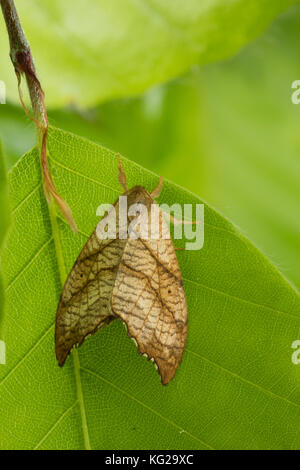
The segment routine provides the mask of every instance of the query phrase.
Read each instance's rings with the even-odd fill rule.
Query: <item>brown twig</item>
[[[8,33],[10,45],[10,57],[14,67],[18,83],[18,89],[21,103],[27,115],[33,120],[37,127],[38,133],[38,142],[40,150],[44,189],[47,200],[51,203],[52,197],[75,233],[77,229],[69,206],[57,192],[51,176],[48,164],[47,153],[48,118],[45,104],[44,93],[38,79],[34,63],[29,44],[23,31],[17,11],[13,0],[0,0],[2,10]],[[24,102],[21,87],[21,76],[25,76],[30,97],[33,113],[33,117]]]

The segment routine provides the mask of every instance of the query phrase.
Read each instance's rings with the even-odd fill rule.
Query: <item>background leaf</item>
[[[102,147],[56,129],[51,129],[49,143],[51,168],[58,189],[71,205],[79,230],[79,235],[75,236],[60,216],[51,223],[40,180],[39,160],[36,150],[25,155],[11,171],[9,180],[14,223],[3,254],[3,262],[7,278],[8,313],[5,318],[9,348],[7,366],[0,371],[1,448],[83,448],[84,440],[80,412],[85,411],[91,448],[118,449],[277,448],[294,449],[300,446],[300,415],[299,370],[291,361],[291,344],[298,336],[300,324],[300,296],[268,261],[225,219],[206,205],[205,214],[205,246],[200,252],[178,252],[189,308],[189,337],[182,364],[169,387],[161,387],[159,377],[152,364],[140,357],[118,321],[87,340],[79,350],[80,366],[75,369],[81,382],[82,394],[78,393],[78,386],[72,356],[62,370],[57,366],[54,351],[54,319],[61,287],[58,267],[69,271],[78,253],[97,222],[96,209],[101,202],[113,202],[120,193],[117,177],[117,155]],[[157,183],[158,177],[133,163],[123,160],[130,186],[140,183],[150,189]],[[200,203],[197,197],[173,184],[166,182],[159,202]]]
[[[46,92],[48,106],[56,106],[68,103],[91,104],[117,97],[127,96],[142,92],[151,86],[182,74],[193,65],[222,59],[233,54],[246,43],[261,33],[276,16],[297,1],[290,0],[190,0],[183,2],[179,0],[100,0],[88,0],[84,2],[71,0],[45,0],[41,3],[37,0],[17,0],[17,7],[37,62],[41,80]],[[1,79],[7,83],[7,98],[17,100],[16,85],[13,69],[9,62],[8,45],[3,19],[0,19],[1,24],[0,47],[2,52],[0,59]]]

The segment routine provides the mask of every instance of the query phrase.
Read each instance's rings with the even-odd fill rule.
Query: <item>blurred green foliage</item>
[[[291,103],[291,83],[300,77],[300,66],[298,56],[300,41],[300,5],[294,7],[281,16],[263,36],[247,47],[234,58],[223,63],[203,67],[168,85],[153,88],[140,97],[107,103],[97,108],[86,110],[74,107],[63,110],[53,110],[49,112],[51,124],[87,137],[121,153],[189,189],[207,200],[240,226],[243,232],[258,245],[293,282],[300,286],[300,220],[299,216],[300,134],[300,107]],[[9,165],[34,144],[34,130],[20,108],[7,105],[0,107],[0,135],[4,143]]]
[[[57,106],[73,103],[89,106],[111,99],[131,96],[144,91],[155,84],[162,83],[183,73],[195,64],[202,64],[229,57],[252,39],[262,33],[273,19],[291,5],[295,4],[297,0],[190,0],[121,0],[63,0],[16,0],[18,11],[38,65],[39,74],[48,98],[48,105]],[[18,102],[14,73],[9,61],[8,52],[8,41],[3,21],[0,14],[0,61],[1,79],[6,82],[8,98]]]

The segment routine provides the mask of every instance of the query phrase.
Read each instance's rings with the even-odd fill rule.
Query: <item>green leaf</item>
[[[76,237],[60,217],[50,216],[41,185],[38,151],[34,150],[23,157],[11,171],[9,179],[14,225],[2,256],[7,280],[7,311],[5,319],[8,345],[7,366],[0,369],[1,448],[77,449],[90,446],[94,449],[151,449],[270,448],[295,449],[300,447],[299,421],[300,416],[299,369],[291,361],[291,344],[298,336],[300,324],[300,295],[236,228],[207,205],[205,209],[205,245],[201,251],[178,252],[189,310],[189,335],[183,361],[169,387],[163,387],[153,365],[138,355],[135,345],[128,338],[121,322],[117,321],[87,340],[76,354],[72,354],[62,370],[57,366],[54,348],[54,323],[57,304],[61,289],[61,279],[70,269],[80,250],[97,222],[96,209],[101,202],[113,202],[120,193],[117,177],[117,155],[102,147],[68,133],[52,128],[48,137],[51,168],[58,189],[70,204],[80,232]],[[200,203],[199,198],[172,183],[165,182],[159,203]],[[151,190],[157,183],[157,176],[124,159],[129,186],[140,184]]]
[[[166,81],[183,73],[193,65],[222,59],[231,56],[245,44],[263,31],[274,18],[297,0],[213,0],[206,1],[190,0],[183,2],[179,0],[112,0],[88,0],[84,2],[71,0],[45,0],[41,2],[37,0],[20,0],[16,4],[35,57],[42,83],[45,88],[48,105],[54,106],[73,102],[88,105],[112,98],[140,93],[152,85]],[[6,82],[8,98],[17,100],[16,81],[8,56],[8,42],[4,25],[1,25],[0,46],[2,52],[0,58],[1,79]]]
[[[9,214],[8,203],[7,186],[6,167],[2,150],[2,145],[0,140],[0,208],[1,212],[0,227],[0,249],[4,241],[9,222]],[[0,364],[5,364],[5,344],[3,338],[3,320],[4,298],[4,288],[2,278],[2,266],[0,263]]]

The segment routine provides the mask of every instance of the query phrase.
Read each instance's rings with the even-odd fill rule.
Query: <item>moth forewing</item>
[[[97,235],[97,227],[86,243],[74,264],[64,286],[59,303],[56,316],[56,329],[55,333],[56,355],[59,365],[62,366],[73,347],[81,345],[85,338],[110,323],[114,318],[111,309],[111,295],[119,263],[126,241],[118,238],[101,240]],[[118,215],[119,206],[118,201],[114,204],[116,215]],[[113,210],[106,217],[106,222],[111,217],[115,217]],[[116,227],[118,231],[118,222]]]
[[[118,267],[127,239],[124,235],[124,230],[127,232],[128,216],[122,218],[125,207],[127,215],[127,203],[133,204],[141,198],[148,203],[150,197],[143,187],[135,187],[120,196],[114,205],[114,210],[108,211],[86,243],[74,264],[64,285],[57,309],[55,336],[56,355],[59,365],[63,366],[67,357],[74,346],[80,346],[86,337],[109,324],[115,318],[111,308],[111,297]],[[110,229],[115,222],[115,238],[110,239],[106,237],[102,238],[101,234],[106,225]]]
[[[128,240],[124,249],[118,270],[112,295],[112,311],[124,321],[127,326],[128,333],[137,343],[140,354],[145,354],[149,359],[153,359],[158,368],[162,382],[165,386],[173,378],[182,358],[187,336],[187,310],[185,296],[179,267],[174,246],[169,234],[169,229],[163,218],[161,211],[157,208],[150,214],[158,214],[158,224],[154,233],[157,238],[133,239]]]

